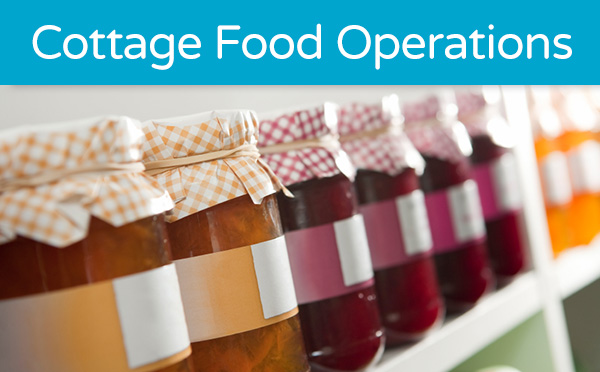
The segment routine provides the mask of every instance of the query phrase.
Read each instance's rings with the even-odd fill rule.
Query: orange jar
[[[193,371],[210,372],[230,371],[301,372],[309,370],[299,322],[297,305],[286,247],[275,196],[281,185],[267,166],[259,159],[257,150],[258,124],[254,113],[249,111],[222,111],[148,122],[143,126],[146,134],[145,162],[149,172],[169,191],[176,204],[174,211],[168,218],[167,231],[170,238],[179,277],[192,346]]]
[[[569,211],[571,207],[573,198],[567,158],[562,151],[558,140],[561,130],[559,118],[556,112],[550,103],[548,92],[538,88],[531,91],[531,103],[530,107],[535,150],[539,168],[542,190],[545,202],[548,226],[553,251],[556,256],[569,247],[573,245],[572,233],[568,221]]]
[[[573,191],[573,198],[568,216],[569,226],[572,231],[574,245],[588,245],[600,231],[600,145],[597,141],[595,131],[598,120],[598,116],[585,95],[579,88],[562,88],[558,97],[557,105],[559,110],[563,132],[558,139],[561,150],[567,157]]]
[[[143,168],[139,162],[141,131],[139,123],[123,116],[9,131],[2,134],[0,144],[0,313],[3,325],[0,334],[0,370],[38,372],[120,372],[139,371],[188,372],[189,341],[175,268],[171,261],[162,213],[173,207],[170,197],[142,172]]]

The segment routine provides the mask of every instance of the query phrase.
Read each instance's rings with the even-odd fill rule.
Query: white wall
[[[216,109],[233,108],[245,108],[263,111],[314,103],[328,100],[342,103],[355,100],[373,101],[386,94],[397,93],[404,99],[412,100],[421,97],[434,90],[434,87],[388,86],[0,86],[0,128],[18,125],[60,121],[109,114],[119,114],[131,116],[142,120],[162,118],[188,114]]]

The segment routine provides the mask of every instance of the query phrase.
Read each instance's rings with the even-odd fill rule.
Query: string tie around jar
[[[144,171],[144,165],[138,161],[131,163],[108,163],[82,166],[64,169],[47,170],[37,174],[31,175],[27,175],[11,179],[0,180],[0,193],[11,191],[26,187],[35,187],[56,182],[68,177],[80,175],[106,175],[122,173],[140,173]]]
[[[254,159],[259,160],[260,154],[256,146],[252,144],[246,144],[232,149],[209,152],[201,154],[175,158],[145,162],[146,173],[151,176],[184,166],[186,166],[230,158],[241,157],[248,157]]]
[[[375,128],[370,130],[366,130],[348,134],[346,135],[340,136],[339,140],[341,143],[353,141],[365,138],[373,138],[378,137],[382,135],[397,135],[401,134],[402,128],[400,125],[396,125],[387,125],[383,127]]]
[[[274,144],[262,147],[259,150],[261,154],[266,155],[300,150],[308,148],[322,148],[336,150],[340,150],[339,136],[330,134],[321,137],[294,141]]]
[[[153,176],[164,172],[182,167],[214,161],[240,157],[254,159],[273,180],[277,180],[278,185],[286,196],[293,198],[293,194],[282,184],[278,180],[278,178],[272,170],[260,157],[260,153],[257,147],[253,144],[245,144],[232,149],[209,152],[201,154],[183,157],[144,162],[146,174]]]

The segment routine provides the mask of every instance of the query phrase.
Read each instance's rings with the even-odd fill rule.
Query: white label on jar
[[[574,193],[595,193],[600,191],[600,144],[592,140],[588,140],[575,148],[568,152],[568,165],[571,172],[571,179]]]
[[[289,259],[285,241],[285,238],[282,236],[275,239],[257,244],[251,245],[252,253],[264,317],[268,319],[283,314],[294,309],[297,305]]]
[[[454,233],[456,240],[461,243],[485,236],[485,227],[479,195],[476,182],[473,180],[468,180],[460,185],[448,188],[448,195]]]
[[[171,356],[186,349],[189,345],[189,339],[177,275],[174,264],[170,264],[153,270],[116,279],[112,282],[129,366],[133,369]]]
[[[396,198],[396,205],[399,217],[405,251],[408,256],[429,251],[432,248],[433,244],[425,202],[424,193],[420,190],[415,190],[409,194],[401,196]]]
[[[570,202],[572,198],[572,192],[567,159],[563,153],[556,151],[549,154],[543,158],[540,165],[540,169],[543,187],[545,194],[545,198],[547,205],[563,205]]]
[[[519,187],[516,163],[514,155],[511,153],[507,153],[503,155],[492,164],[492,175],[495,191],[495,198],[499,210],[503,211],[516,210],[521,208],[522,204],[521,196]]]
[[[367,281],[373,277],[373,270],[365,227],[362,215],[358,214],[347,219],[334,222],[334,228],[338,252],[341,264],[344,283],[346,286],[350,286]]]

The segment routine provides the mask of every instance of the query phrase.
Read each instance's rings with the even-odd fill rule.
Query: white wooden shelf
[[[600,278],[600,235],[589,245],[572,248],[562,253],[554,263],[556,279],[561,297],[564,299],[584,288],[593,282]]]
[[[413,371],[445,372],[450,370],[472,355],[492,342],[542,309],[542,303],[537,278],[533,273],[526,273],[504,288],[488,295],[479,302],[474,308],[459,316],[448,319],[440,329],[433,332],[423,340],[413,345],[399,349],[392,349],[385,352],[383,359],[376,370],[378,372]]]

